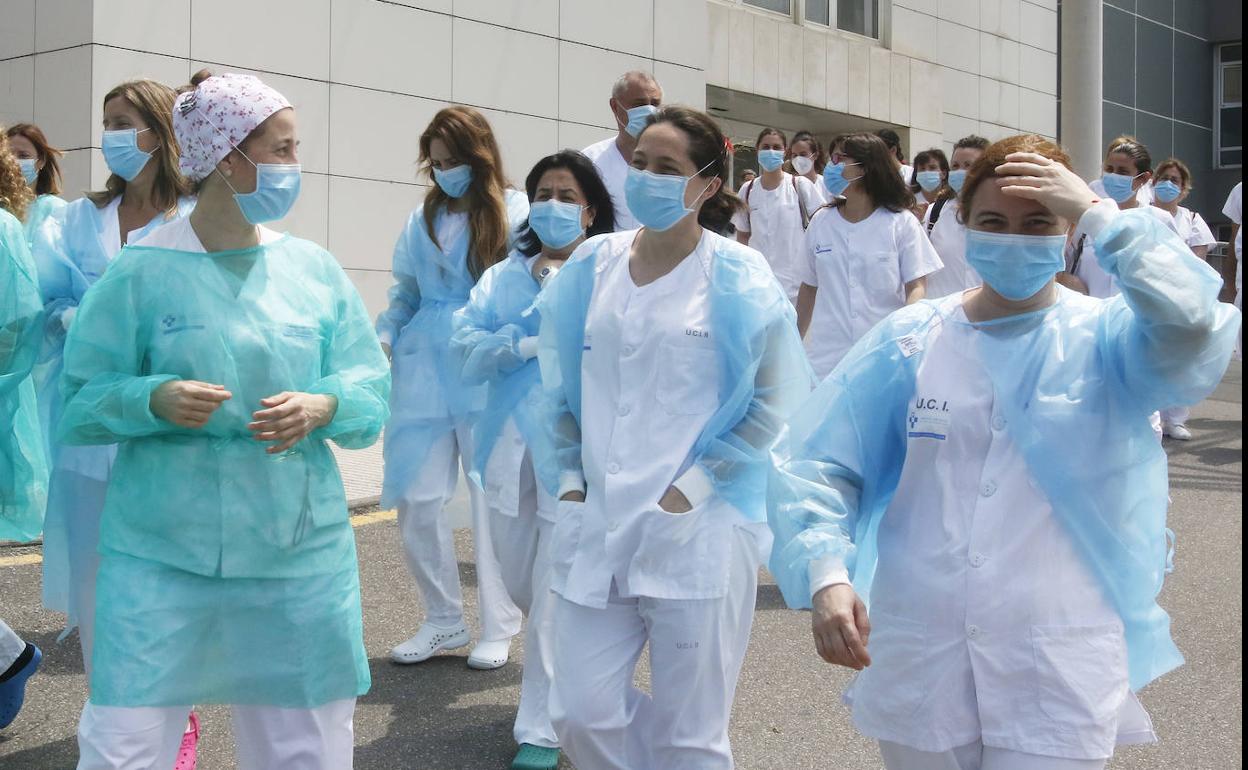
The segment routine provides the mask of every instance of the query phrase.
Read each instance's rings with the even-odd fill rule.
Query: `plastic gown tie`
[[[1099,233],[1095,246],[1100,263],[1122,285],[1123,295],[1106,301],[1093,299],[1059,288],[1055,305],[1025,316],[979,325],[977,342],[1012,439],[1053,510],[1125,625],[1131,687],[1136,690],[1183,662],[1170,634],[1170,618],[1155,601],[1172,562],[1172,534],[1166,529],[1167,460],[1149,425],[1148,414],[1162,406],[1195,404],[1215,388],[1225,370],[1241,323],[1238,309],[1216,301],[1221,279],[1176,236],[1146,213],[1127,212],[1114,217]],[[904,419],[929,336],[951,318],[961,299],[957,295],[906,307],[890,315],[860,341],[790,421],[774,455],[775,471],[769,491],[769,520],[777,542],[769,565],[790,607],[810,606],[809,564],[818,558],[843,561],[860,596],[869,601],[876,560],[876,534],[898,484],[906,450]]]

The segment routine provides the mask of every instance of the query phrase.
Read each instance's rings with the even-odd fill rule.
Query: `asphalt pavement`
[[[1173,503],[1169,521],[1177,536],[1176,565],[1160,600],[1173,617],[1174,635],[1188,663],[1140,693],[1162,741],[1156,745],[1122,749],[1109,766],[1115,770],[1223,770],[1242,767],[1242,369],[1234,363],[1216,394],[1196,408],[1190,424],[1195,439],[1185,444],[1168,441]],[[362,770],[505,770],[514,752],[511,730],[523,656],[519,638],[513,648],[513,663],[490,673],[466,668],[467,649],[443,654],[421,665],[402,667],[389,663],[388,648],[416,631],[421,610],[401,557],[394,515],[379,511],[356,517],[367,649],[372,666],[373,690],[359,701],[356,713],[356,767]],[[785,769],[878,770],[881,766],[874,744],[854,733],[840,697],[849,673],[822,663],[813,652],[808,615],[786,609],[772,580],[763,577],[750,647],[733,712],[732,737],[738,767],[748,770]],[[75,636],[56,642],[63,619],[39,608],[39,548],[0,548],[0,617],[46,652],[44,667],[30,682],[28,704],[15,723],[0,733],[0,769],[20,770],[73,767],[76,756],[75,727],[86,689]],[[221,707],[202,708],[201,769],[234,768],[228,711]],[[462,529],[456,535],[470,625],[476,626],[470,534]],[[466,502],[461,491],[452,506],[461,518]],[[281,656],[282,650],[264,650],[255,654]],[[649,677],[642,660],[641,683]]]

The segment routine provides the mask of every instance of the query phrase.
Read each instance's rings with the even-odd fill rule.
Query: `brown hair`
[[[787,150],[788,144],[787,138],[783,131],[770,127],[766,127],[760,131],[757,137],[755,145],[756,149],[761,144],[765,137],[774,135],[780,138],[782,144]]]
[[[990,144],[989,140],[979,135],[971,134],[960,139],[955,143],[954,150],[961,149],[973,149],[981,151],[985,150]]]
[[[1171,157],[1164,160],[1156,166],[1154,173],[1154,177],[1160,177],[1168,168],[1174,168],[1179,174],[1182,184],[1183,190],[1190,190],[1192,185],[1192,176],[1190,170],[1185,163],[1177,158]]]
[[[470,237],[468,255],[468,267],[474,278],[479,278],[483,271],[506,258],[510,228],[504,196],[508,186],[503,173],[501,154],[490,125],[482,113],[472,107],[454,105],[442,109],[436,114],[419,138],[419,161],[424,171],[432,178],[431,143],[435,138],[443,141],[454,157],[472,168],[472,179],[466,195]],[[434,222],[438,209],[453,200],[435,183],[424,198],[423,213],[427,231],[432,241],[437,244]]]
[[[909,186],[912,194],[917,195],[922,189],[917,180],[920,167],[931,161],[935,161],[944,175],[944,179],[933,193],[936,198],[950,198],[955,197],[947,181],[950,170],[949,162],[943,150],[936,148],[931,148],[920,152],[915,156]]]
[[[7,134],[0,134],[0,208],[6,210],[19,220],[25,221],[27,207],[33,198],[33,194],[25,180],[19,163],[9,150]]]
[[[814,165],[813,170],[817,173],[821,174],[827,161],[827,154],[818,139],[808,130],[800,130],[793,137],[788,148],[789,160],[786,161],[786,170],[796,173],[792,166],[793,146],[799,142],[805,142],[809,143],[814,154],[812,158]]]
[[[959,216],[965,221],[969,220],[971,209],[971,203],[978,188],[984,181],[998,177],[996,168],[1005,163],[1008,156],[1014,153],[1034,153],[1071,168],[1071,158],[1059,145],[1036,134],[1022,134],[1005,138],[988,146],[967,173],[959,199]]]
[[[1134,163],[1137,173],[1151,172],[1152,166],[1151,155],[1146,146],[1131,136],[1124,135],[1116,138],[1107,148],[1106,157],[1112,154],[1124,154],[1131,158]]]
[[[102,101],[105,105],[115,98],[123,98],[133,106],[156,136],[159,144],[153,155],[158,165],[152,192],[152,202],[170,215],[176,210],[179,198],[190,193],[191,187],[179,170],[179,149],[172,126],[172,109],[177,93],[167,85],[150,79],[140,79],[123,82],[108,92]],[[85,194],[97,206],[102,207],[125,192],[126,181],[113,173],[108,179],[104,190]]]
[[[690,161],[699,171],[697,175],[701,178],[725,177],[731,144],[714,120],[707,114],[689,107],[673,105],[661,107],[643,130],[642,134],[651,126],[659,124],[670,124],[682,132],[688,140]],[[698,224],[716,233],[722,233],[727,227],[732,217],[742,206],[741,200],[722,183],[717,193],[703,203],[698,213]]]
[[[62,178],[58,159],[64,154],[60,150],[51,146],[44,133],[38,126],[28,123],[20,123],[9,127],[5,133],[7,137],[22,136],[34,146],[39,160],[44,165],[39,171],[34,186],[35,195],[60,194]]]
[[[846,134],[842,139],[842,154],[861,164],[864,172],[860,184],[875,206],[898,212],[908,209],[915,205],[915,199],[893,164],[895,156],[884,140],[875,134],[864,132]],[[841,200],[836,198],[831,205],[835,207],[840,206]]]

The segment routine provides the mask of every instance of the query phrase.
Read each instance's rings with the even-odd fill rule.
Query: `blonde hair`
[[[152,193],[153,203],[170,214],[176,211],[179,198],[191,193],[190,185],[179,171],[179,148],[172,126],[172,109],[177,93],[167,85],[150,79],[140,79],[121,83],[106,94],[103,101],[105,105],[115,98],[123,98],[138,111],[147,126],[156,136],[159,144],[154,153],[157,171]],[[127,182],[115,173],[107,179],[104,190],[87,193],[86,197],[98,206],[104,206],[125,192]]]
[[[0,130],[0,208],[6,210],[19,220],[24,221],[28,206],[34,196],[27,183],[16,158],[10,151],[7,134]]]

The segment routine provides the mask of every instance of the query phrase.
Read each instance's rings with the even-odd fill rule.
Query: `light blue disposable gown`
[[[47,219],[55,214],[66,206],[67,202],[58,196],[50,194],[39,195],[28,208],[24,225],[27,241],[33,244],[34,237]]]
[[[508,259],[491,267],[472,290],[468,304],[455,314],[451,349],[461,359],[463,383],[470,386],[487,385],[487,393],[484,408],[476,417],[473,428],[475,455],[471,474],[478,485],[484,487],[486,470],[491,453],[509,418],[513,420],[530,453],[537,478],[553,496],[557,490],[558,476],[550,433],[544,423],[540,368],[536,358],[525,359],[520,352],[518,343],[524,338],[538,336],[540,317],[532,305],[541,288],[529,269],[525,254],[513,252]]]
[[[693,446],[692,459],[712,481],[717,496],[736,507],[748,521],[764,521],[769,450],[788,416],[809,395],[814,377],[797,331],[794,309],[761,253],[715,234],[711,270],[711,314],[719,368],[718,406]],[[555,448],[559,475],[583,476],[581,449],[581,368],[586,320],[596,278],[597,252],[604,238],[586,240],[536,300],[542,318],[539,336],[539,357],[548,415],[546,422]]]
[[[460,379],[460,360],[449,348],[454,313],[464,306],[476,281],[468,267],[470,228],[465,228],[454,243],[436,245],[429,235],[422,207],[412,212],[395,248],[393,259],[394,284],[389,293],[389,307],[376,319],[378,336],[392,345],[392,369],[394,386],[391,399],[391,418],[386,427],[384,442],[385,471],[381,505],[391,508],[414,482],[433,443],[483,407],[485,395],[483,387],[470,387]],[[528,196],[516,190],[506,190],[506,201],[512,236],[528,216]],[[437,213],[438,222],[445,214],[445,208]]]
[[[1107,300],[1089,298],[1058,287],[1058,301],[1046,310],[979,325],[980,351],[1011,435],[1031,473],[1125,624],[1131,685],[1135,690],[1183,663],[1170,634],[1170,617],[1155,601],[1168,568],[1167,459],[1150,426],[1149,413],[1167,404],[1196,404],[1213,390],[1225,371],[1241,321],[1235,307],[1216,302],[1222,280],[1175,235],[1146,212],[1123,212],[1097,237],[1096,254],[1103,268],[1118,280],[1123,295]],[[791,420],[775,451],[776,470],[769,491],[769,521],[776,538],[770,567],[790,607],[810,607],[809,564],[824,555],[844,558],[857,594],[869,601],[877,557],[876,539],[879,525],[896,489],[906,457],[906,417],[929,334],[942,323],[952,323],[960,295],[906,307],[890,315],[861,340]]]
[[[42,308],[33,261],[30,256],[21,224],[7,211],[0,209],[0,426],[0,516],[0,540],[29,541],[39,537],[46,505],[48,471],[36,406],[34,386],[30,374],[37,358],[42,334]]]
[[[45,310],[45,327],[42,350],[34,375],[41,422],[53,480],[44,530],[43,603],[47,608],[68,614],[67,631],[79,624],[71,596],[81,589],[71,585],[71,542],[91,542],[95,537],[81,532],[71,538],[70,528],[99,526],[95,495],[85,496],[70,485],[57,482],[59,469],[96,482],[107,482],[116,450],[114,446],[62,447],[55,434],[63,401],[60,386],[66,331],[65,313],[76,312],[88,289],[100,278],[113,256],[105,244],[108,212],[83,197],[59,208],[44,219],[32,236],[31,249],[37,268]],[[135,241],[169,219],[162,213],[135,234]],[[176,217],[185,216],[194,206],[193,198],[180,199]]]
[[[200,703],[236,703],[305,708],[367,692],[370,678],[363,645],[355,548],[342,482],[327,439],[347,448],[363,448],[376,441],[387,415],[390,374],[362,301],[332,256],[311,242],[288,236],[253,249],[208,254],[128,246],[88,294],[68,337],[63,384],[66,400],[59,436],[68,444],[119,444],[102,519],[92,702],[104,705],[149,706]],[[334,395],[338,405],[332,422],[281,455],[268,455],[246,428],[262,399],[287,390]],[[180,428],[154,415],[148,406],[153,390],[174,378],[221,384],[233,394],[200,430]]]

